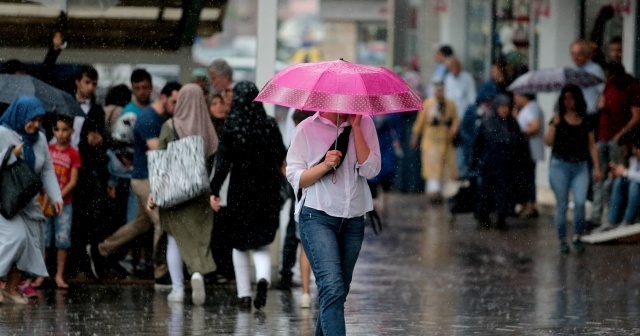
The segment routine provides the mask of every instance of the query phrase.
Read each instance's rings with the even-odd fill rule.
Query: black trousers
[[[289,222],[286,229],[285,237],[282,255],[282,267],[280,273],[281,281],[290,281],[293,275],[292,269],[296,262],[297,250],[300,240],[296,236],[296,227],[297,223],[295,221],[295,197],[291,197],[291,205],[289,213]],[[293,190],[291,190],[291,196],[293,196]]]

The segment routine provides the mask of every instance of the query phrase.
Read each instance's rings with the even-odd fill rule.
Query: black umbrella
[[[8,104],[12,102],[18,97],[22,95],[34,96],[38,98],[43,102],[46,111],[71,116],[85,116],[76,99],[68,93],[43,82],[29,75],[16,75],[0,74],[0,102]]]

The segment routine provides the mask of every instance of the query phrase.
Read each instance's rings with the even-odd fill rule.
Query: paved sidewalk
[[[510,221],[511,228],[508,232],[478,231],[470,215],[458,216],[454,223],[442,206],[430,206],[422,195],[406,195],[392,194],[386,208],[380,211],[386,226],[381,235],[375,237],[369,227],[346,305],[347,330],[350,335],[640,335],[640,249],[638,245],[587,245],[585,255],[560,255],[552,220],[547,214],[534,221]],[[299,307],[299,287],[290,292],[269,291],[267,305],[262,312],[238,310],[232,303],[235,294],[232,288],[209,288],[207,301],[203,308],[191,306],[189,291],[184,304],[167,304],[165,292],[155,292],[149,285],[106,285],[77,284],[68,291],[52,290],[40,291],[40,297],[27,306],[0,304],[0,335],[313,335],[317,309],[306,310]]]

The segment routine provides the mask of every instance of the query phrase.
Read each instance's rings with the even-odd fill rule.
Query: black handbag
[[[40,177],[28,165],[23,159],[19,158],[13,164],[7,165],[15,146],[10,146],[6,152],[0,167],[0,215],[7,219],[11,219],[23,209],[42,189],[42,183]]]

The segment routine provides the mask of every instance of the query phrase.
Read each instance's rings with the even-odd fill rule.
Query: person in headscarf
[[[168,301],[182,302],[184,298],[184,285],[183,262],[187,264],[187,269],[191,275],[192,299],[194,304],[201,305],[206,301],[203,274],[214,272],[216,268],[211,252],[210,246],[213,218],[213,212],[209,205],[209,196],[205,194],[188,201],[172,207],[160,208],[160,223],[163,231],[168,234],[167,257],[167,262],[172,283],[172,290],[168,297]],[[158,149],[162,150],[167,148],[169,143],[176,140],[176,135],[181,138],[192,136],[201,136],[204,141],[205,157],[207,164],[207,170],[211,172],[213,159],[218,147],[218,138],[210,118],[206,102],[201,87],[192,83],[184,86],[180,89],[173,117],[164,123],[160,134]],[[156,207],[150,203],[150,208]]]
[[[495,212],[497,216],[497,228],[501,230],[507,230],[506,217],[512,214],[515,205],[511,196],[513,191],[513,180],[517,171],[529,158],[530,154],[527,140],[521,132],[518,124],[512,115],[513,104],[511,98],[505,95],[498,95],[494,102],[494,111],[485,117],[480,125],[475,143],[472,167],[477,171],[478,181],[478,189],[476,209],[476,217],[480,228],[487,228],[491,225],[489,214]]]
[[[242,308],[251,308],[251,290],[249,258],[249,251],[252,251],[258,282],[254,305],[258,310],[265,305],[271,277],[271,258],[269,246],[273,241],[279,224],[279,216],[282,199],[280,191],[283,164],[285,160],[286,151],[276,120],[267,116],[262,104],[254,101],[260,91],[253,82],[244,81],[236,84],[233,90],[233,97],[228,118],[225,125],[216,159],[215,175],[211,183],[211,207],[218,212],[220,205],[220,189],[228,173],[231,173],[227,204],[227,219],[236,226],[230,238],[233,249],[233,258],[239,303]]]
[[[14,101],[0,119],[0,160],[11,150],[8,166],[12,164],[21,157],[33,171],[41,178],[45,190],[57,213],[62,212],[63,202],[61,193],[51,160],[45,135],[39,132],[45,111],[42,103],[38,98],[27,96],[21,96]],[[28,302],[20,294],[18,287],[22,271],[33,275],[47,277],[48,274],[44,259],[44,241],[43,232],[45,219],[36,196],[17,215],[10,219],[0,216],[0,278],[8,278],[5,288],[0,294],[0,303],[4,299],[10,303],[25,304]],[[3,162],[0,161],[0,170]],[[9,195],[0,195],[1,198]]]

